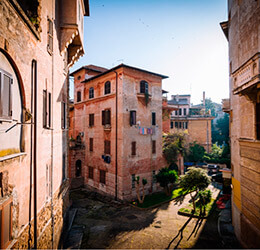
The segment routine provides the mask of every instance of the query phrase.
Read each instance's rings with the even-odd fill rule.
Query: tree
[[[217,143],[216,142],[221,145],[222,145],[224,141],[227,144],[229,141],[229,115],[225,113],[223,118],[218,119],[215,126],[212,126],[212,139],[213,143]]]
[[[211,114],[212,116],[216,116],[216,111],[215,106],[211,99],[212,98],[205,98],[205,108],[206,112],[210,110],[211,110]],[[203,104],[203,101],[200,102]]]
[[[198,193],[198,199],[196,203],[197,207],[198,205],[200,209],[200,215],[205,215],[206,213],[206,205],[211,202],[212,192],[209,190],[203,190]]]
[[[207,174],[205,170],[199,168],[191,167],[190,167],[187,173],[184,175],[180,177],[180,181],[179,184],[185,194],[190,193],[191,198],[192,200],[193,206],[194,212],[195,210],[195,201],[199,191],[204,190],[206,189],[211,182],[211,180],[209,176]]]
[[[204,147],[200,145],[196,142],[192,142],[194,143],[191,143],[188,150],[187,157],[189,161],[197,163],[197,162],[201,162],[203,159],[205,152],[205,151]]]
[[[140,178],[138,175],[135,180],[137,184],[137,197],[140,204],[142,204],[144,202],[145,194],[144,188],[147,183],[147,181],[144,177],[142,180],[142,192],[143,194],[141,198],[140,189]]]
[[[187,134],[183,132],[178,132],[174,133],[170,133],[163,136],[163,153],[165,158],[170,165],[174,163],[176,163],[178,155],[181,154],[182,156],[186,152],[187,146],[186,140]]]
[[[168,168],[162,168],[156,176],[157,183],[158,181],[161,187],[163,187],[166,194],[167,195],[171,195],[173,187],[173,185],[176,181],[178,178],[177,172]]]

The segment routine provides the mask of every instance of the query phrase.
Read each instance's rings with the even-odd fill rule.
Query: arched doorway
[[[82,164],[81,160],[77,160],[76,163],[76,177],[80,177],[81,175],[82,168]]]

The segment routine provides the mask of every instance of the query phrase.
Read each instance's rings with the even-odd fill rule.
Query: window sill
[[[16,158],[27,154],[25,152],[21,152],[19,153],[13,154],[1,157],[0,158],[0,162],[1,162],[15,158]]]

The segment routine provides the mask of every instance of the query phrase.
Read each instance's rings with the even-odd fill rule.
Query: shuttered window
[[[131,144],[131,153],[133,156],[136,155],[136,143],[134,140]]]
[[[6,119],[10,120],[12,117],[12,86],[13,80],[10,74],[0,69],[0,119]]]
[[[154,139],[152,142],[152,153],[155,154],[156,152],[156,141]]]
[[[90,99],[94,98],[94,89],[92,86],[89,90],[89,99]]]
[[[136,125],[136,111],[130,111],[130,126],[135,125]]]
[[[152,125],[154,125],[155,127],[156,123],[156,113],[154,112],[152,112]]]
[[[140,93],[147,93],[147,95],[149,90],[148,87],[148,83],[145,81],[141,81],[140,84]]]
[[[92,152],[93,150],[93,138],[89,138],[89,151]]]
[[[46,90],[43,90],[43,127],[46,128],[50,128],[51,126],[51,119],[52,121],[51,117],[52,113],[51,115],[51,93]]]
[[[51,55],[53,52],[53,24],[52,20],[48,19],[47,24],[48,22],[48,37],[47,46],[47,50]]]
[[[111,92],[111,85],[110,81],[107,81],[105,84],[105,89],[104,94],[107,95],[105,94],[110,94]]]
[[[106,184],[106,172],[104,170],[100,170],[100,183],[105,184]]]
[[[109,156],[111,152],[110,147],[110,141],[106,140],[104,142],[104,154],[109,154]]]
[[[80,102],[81,100],[81,91],[77,91],[77,102]]]
[[[111,113],[110,109],[105,109],[107,110],[103,110],[102,113],[102,125],[111,125]]]
[[[95,126],[94,125],[94,114],[89,114],[89,127]]]

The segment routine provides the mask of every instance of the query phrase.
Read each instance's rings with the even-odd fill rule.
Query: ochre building
[[[228,0],[228,21],[221,23],[222,28],[228,40],[229,46],[229,58],[230,72],[229,77],[230,99],[223,100],[223,110],[230,113],[230,134],[231,156],[232,180],[232,220],[237,238],[239,239],[243,247],[248,248],[260,248],[260,1],[240,0],[241,1]]]
[[[83,21],[84,15],[88,15],[88,1],[76,0],[66,0],[62,1],[48,0],[43,1],[1,0],[0,6],[0,160],[0,248],[57,248],[63,224],[63,219],[68,207],[68,193],[69,183],[67,179],[68,139],[67,128],[68,70],[83,53]]]
[[[73,125],[70,152],[70,178],[84,178],[84,184],[106,194],[121,200],[128,200],[132,198],[136,198],[136,182],[134,181],[137,176],[147,179],[146,192],[152,192],[159,189],[158,185],[155,180],[155,176],[160,168],[166,166],[162,153],[162,81],[166,76],[144,70],[127,65],[121,64],[109,70],[92,65],[85,66],[72,73],[74,77],[74,109],[70,112],[75,116],[70,118]]]

